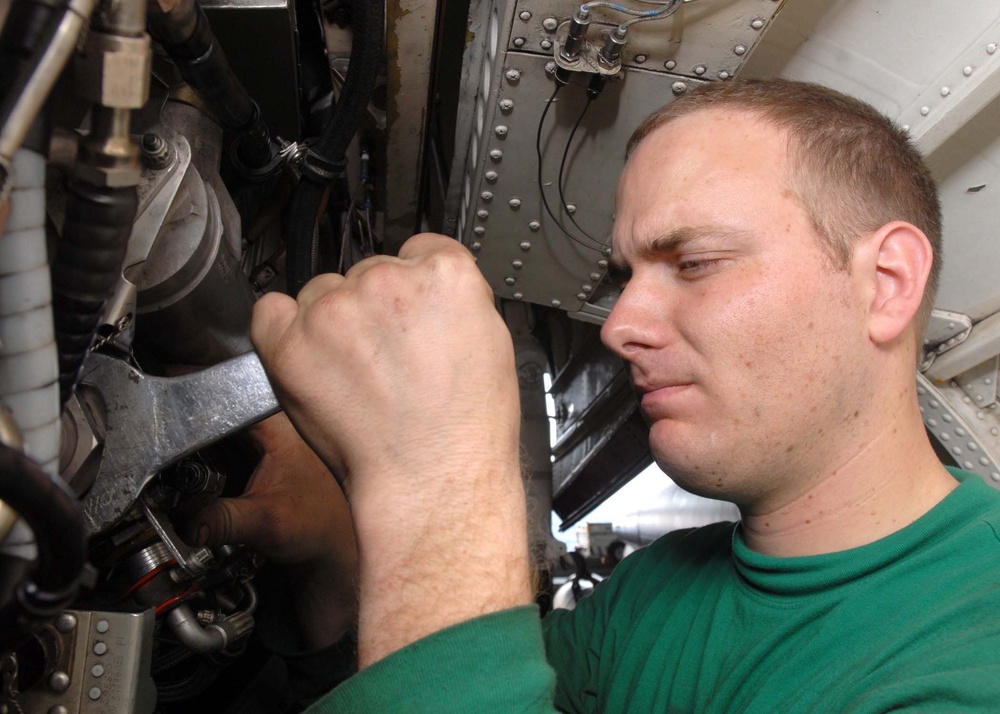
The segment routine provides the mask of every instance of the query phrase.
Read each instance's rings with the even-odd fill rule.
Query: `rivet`
[[[992,385],[992,379],[990,378],[985,378],[984,380],[984,384],[988,385]]]
[[[939,408],[940,404],[935,400],[931,399],[933,400],[930,400],[929,405],[930,407],[935,409]]]
[[[927,425],[932,428],[936,427],[938,422],[934,419],[928,419],[927,421]]]
[[[635,56],[634,60],[637,64],[641,64],[645,62],[647,60],[647,56],[644,54],[639,54]]]
[[[55,705],[49,709],[47,714],[69,714],[68,710],[65,706],[61,705]]]
[[[996,52],[998,45],[995,43],[989,43],[986,48],[987,52],[992,55]]]
[[[960,427],[955,429],[955,434],[958,436],[965,436],[966,434],[965,430]]]
[[[910,125],[908,124],[904,124],[903,126],[902,124],[902,129],[907,132],[910,130]],[[926,342],[929,344],[929,341]]]
[[[94,644],[92,649],[94,653],[99,656],[102,656],[107,653],[108,648],[105,642],[99,641]]]
[[[506,136],[508,132],[508,127],[505,125],[499,125],[495,127],[494,131],[497,136],[502,138]]]
[[[945,97],[949,95],[951,91],[949,87],[945,86],[941,88],[940,92],[941,96]]]
[[[574,214],[575,213],[577,209],[575,205],[573,204],[567,204],[565,207],[567,212],[570,214]]]
[[[555,61],[550,61],[545,64],[545,69],[548,74],[555,74],[557,67]]]
[[[705,74],[706,70],[706,67],[702,65],[698,65],[693,70],[695,74],[700,76]]]
[[[597,265],[602,269],[606,269],[608,265],[608,261],[603,259],[601,259],[597,261]]]
[[[744,45],[741,44],[734,47],[733,51],[736,55],[741,56],[746,53],[747,49],[748,48]]]
[[[984,466],[989,466],[990,462],[989,458],[983,456],[979,458],[979,463]]]
[[[676,62],[673,60],[669,60],[664,63],[664,65],[665,69],[669,70],[673,70],[676,66]]]
[[[98,633],[103,634],[107,633],[110,627],[110,625],[108,621],[104,619],[101,619],[96,622],[95,628]]]
[[[101,664],[96,664],[91,668],[91,673],[93,677],[98,678],[102,677],[105,672],[105,667]]]
[[[483,175],[487,181],[491,183],[495,182],[498,178],[498,173],[494,171],[488,171]]]
[[[520,48],[524,46],[525,42],[525,38],[521,37],[515,37],[512,42],[515,48]]]
[[[512,263],[512,268],[520,270],[523,266],[523,262],[520,260],[513,260]]]
[[[581,286],[581,291],[588,294],[592,292],[593,289],[591,285],[587,284],[585,284]]]
[[[993,472],[991,475],[991,479],[996,482],[1000,482],[1000,472]]]
[[[601,273],[594,272],[589,274],[589,276],[592,281],[599,281],[601,277]]]
[[[89,690],[88,695],[91,700],[98,700],[101,696],[102,692],[99,687],[93,687]]]
[[[973,67],[970,65],[968,65],[963,68],[963,75],[967,77],[971,75],[973,71]]]
[[[512,276],[508,276],[504,278],[504,281],[508,286],[512,286],[516,283],[516,279]]]
[[[65,634],[70,632],[76,628],[77,624],[77,618],[73,615],[69,613],[61,613],[56,621],[56,627],[58,631]]]
[[[541,49],[546,50],[550,50],[554,44],[549,40],[545,39],[540,41],[540,45]]]
[[[943,441],[949,441],[951,437],[950,438],[950,434],[946,433],[942,433],[939,438]]]
[[[520,292],[514,292],[512,296],[514,300],[523,300],[524,295]]]
[[[929,114],[930,110],[929,106],[922,106],[920,110],[920,114],[923,116],[927,116]]]
[[[917,389],[917,393],[918,395],[922,395],[926,394],[926,390],[923,386],[918,386]]]
[[[525,252],[530,251],[531,247],[531,243],[527,241],[522,241],[519,245],[520,249]]]
[[[991,429],[991,434],[994,436],[1000,436],[1000,428],[994,427],[992,428]]]
[[[602,253],[607,256],[609,256],[612,254],[612,250],[611,246],[606,246],[602,249]]]
[[[577,294],[576,298],[584,302],[587,298],[586,294],[581,292]]]
[[[517,197],[509,199],[508,203],[511,209],[516,210],[520,208],[521,204],[521,200]]]
[[[967,396],[966,396],[964,397],[963,398],[963,403],[967,404],[971,404],[971,398]]]
[[[527,11],[523,11],[518,15],[521,20],[526,22],[530,20],[532,15],[531,12]]]
[[[527,225],[529,225],[529,229],[534,232],[538,231],[540,228],[540,222],[536,221],[532,221]]]
[[[70,682],[70,676],[65,672],[57,671],[52,673],[49,679],[49,686],[52,691],[59,693],[65,692],[69,688]]]
[[[723,80],[727,80],[730,76],[729,72],[725,70],[721,70],[718,74],[719,79]]]
[[[970,442],[967,444],[967,448],[971,451],[975,451],[978,449],[978,445],[974,442]]]
[[[483,226],[476,226],[473,230],[474,234],[480,236],[484,235],[487,229]]]
[[[488,202],[492,200],[494,195],[491,191],[483,191],[481,194],[481,200]]]
[[[756,17],[751,23],[751,28],[757,30],[762,29],[765,23],[762,19]]]
[[[493,161],[497,162],[501,161],[503,157],[503,152],[499,149],[494,149],[489,152],[490,157]]]
[[[557,307],[557,308],[561,306],[561,301],[557,299],[553,299],[552,301],[551,299],[551,304],[553,307]]]
[[[521,75],[520,71],[516,69],[510,69],[506,71],[505,76],[508,81],[515,82],[519,80]]]
[[[964,467],[968,470],[974,468],[974,464],[970,461],[965,461],[964,463]]]
[[[979,394],[981,395],[976,395],[976,401],[981,403],[982,401],[983,403],[984,399],[983,395]]]
[[[477,211],[477,218],[482,219],[480,220],[485,220],[489,218],[489,211],[485,209],[481,209]]]
[[[555,31],[559,25],[558,20],[554,17],[548,17],[543,20],[542,25],[544,29],[550,32]]]
[[[504,111],[509,111],[513,108],[514,104],[512,100],[508,99],[502,99],[499,103],[500,109]]]
[[[473,251],[478,251],[481,249],[482,245],[481,243],[477,241],[478,242],[474,242],[470,245],[470,249]]]
[[[943,414],[942,416],[942,420],[947,423],[951,423],[954,419],[948,414]]]
[[[687,88],[686,83],[679,81],[672,83],[671,87],[674,94],[682,94],[686,92]]]
[[[981,420],[985,418],[985,414],[983,412],[979,411],[976,416],[977,416],[977,418]]]
[[[952,448],[952,452],[956,455],[960,455],[962,452],[962,448],[957,446],[956,446]]]

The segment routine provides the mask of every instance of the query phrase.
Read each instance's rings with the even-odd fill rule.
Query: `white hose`
[[[5,232],[0,240],[0,402],[10,410],[23,435],[26,453],[51,473],[57,473],[61,430],[59,411],[58,363],[51,304],[51,288],[45,233],[45,156],[23,148],[14,155],[12,176],[11,209]]]

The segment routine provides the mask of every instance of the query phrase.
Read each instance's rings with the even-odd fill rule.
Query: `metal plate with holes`
[[[662,75],[638,70],[627,71],[621,81],[610,81],[583,119],[568,152],[564,176],[566,204],[577,207],[572,217],[594,240],[586,238],[561,205],[557,185],[560,167],[569,136],[586,104],[586,75],[574,76],[570,84],[562,89],[545,118],[542,134],[542,182],[550,209],[577,241],[567,236],[546,214],[537,187],[536,139],[539,121],[555,85],[546,67],[547,58],[521,53],[507,53],[488,104],[477,104],[470,155],[476,169],[466,176],[460,225],[463,241],[473,249],[480,267],[499,296],[577,311],[602,280],[606,266],[602,245],[609,239],[617,180],[623,163],[625,143],[637,124],[651,112],[675,96]]]
[[[1000,406],[995,401],[987,405],[984,400],[976,400],[963,389],[961,379],[936,385],[922,375],[918,375],[918,396],[923,419],[929,432],[960,467],[977,474],[993,487],[1000,490]]]
[[[622,56],[624,66],[672,73],[693,78],[715,79],[732,77],[749,55],[783,2],[773,0],[735,0],[727,2],[712,0],[693,0],[684,3],[671,17],[637,24],[630,28],[628,41]],[[551,54],[546,43],[553,41],[555,27],[569,20],[582,3],[578,0],[521,0],[517,5],[509,45],[511,49]],[[591,12],[591,23],[587,40],[599,46],[604,43],[601,34],[631,17],[607,8],[593,8]],[[655,5],[625,2],[625,6],[642,10],[656,9]]]

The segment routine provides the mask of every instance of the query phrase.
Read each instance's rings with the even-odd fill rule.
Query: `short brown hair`
[[[626,148],[626,157],[653,131],[679,118],[707,109],[733,109],[746,111],[788,132],[792,190],[826,245],[836,268],[846,269],[852,253],[854,240],[898,219],[908,222],[925,232],[933,249],[933,261],[920,310],[915,319],[918,340],[926,327],[937,288],[941,262],[941,210],[934,179],[918,151],[900,127],[866,103],[820,85],[781,79],[755,79],[703,84],[650,115],[633,133]]]

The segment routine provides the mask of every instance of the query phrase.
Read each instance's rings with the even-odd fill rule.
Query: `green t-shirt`
[[[492,614],[444,630],[409,646],[359,673],[321,699],[309,712],[389,713],[448,712],[767,712],[1000,712],[1000,494],[973,475],[955,472],[962,484],[920,520],[873,544],[833,554],[794,558],[767,557],[747,549],[738,524],[721,524],[671,534],[631,556],[574,611],[555,611],[539,624],[534,608],[524,607]]]

